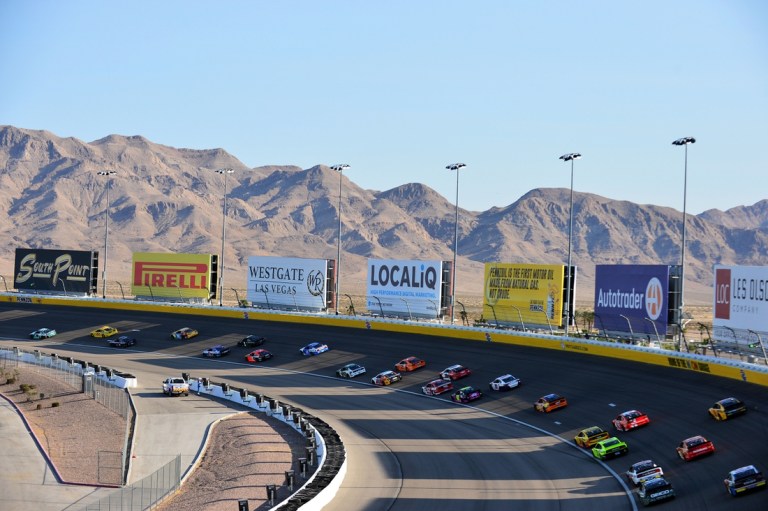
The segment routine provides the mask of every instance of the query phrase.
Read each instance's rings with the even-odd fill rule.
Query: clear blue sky
[[[533,188],[570,186],[570,166],[557,158],[568,151],[584,154],[575,166],[575,190],[682,210],[684,151],[670,142],[685,135],[698,138],[689,149],[688,213],[752,204],[767,197],[768,161],[762,153],[768,143],[768,3],[763,0],[535,1],[209,1],[114,1],[4,0],[0,2],[0,123],[92,141],[110,134],[142,135],[159,144],[198,149],[222,147],[249,166],[291,164],[307,168],[317,164],[350,163],[346,176],[365,189],[384,190],[410,182],[422,182],[454,202],[456,178],[444,165],[465,162],[460,178],[460,205],[473,211],[508,205]]]

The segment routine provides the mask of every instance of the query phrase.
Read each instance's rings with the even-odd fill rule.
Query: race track
[[[650,458],[663,467],[679,497],[662,505],[664,510],[724,510],[763,511],[768,508],[768,490],[734,499],[726,494],[721,483],[728,470],[753,462],[768,471],[768,389],[687,371],[576,354],[495,344],[379,332],[179,315],[107,311],[4,303],[0,305],[0,344],[73,356],[137,374],[141,391],[160,391],[160,380],[184,371],[256,390],[298,406],[324,419],[339,432],[347,448],[349,471],[335,501],[325,508],[334,511],[422,510],[427,509],[505,511],[631,510],[640,504],[626,495],[622,475],[630,463]],[[596,424],[608,430],[612,417],[633,407],[648,413],[652,421],[648,427],[617,435],[629,444],[630,455],[600,464],[571,444],[572,437],[582,428]],[[456,362],[472,368],[473,374],[455,384],[479,386],[486,394],[474,408],[450,403],[446,397],[423,397],[419,387]],[[266,336],[275,358],[254,366],[242,363],[247,348],[235,348],[229,357],[213,360],[200,358],[201,350],[218,343],[232,345],[251,332]],[[371,376],[411,354],[425,359],[429,365],[387,389],[367,385]],[[106,341],[90,338],[87,333],[104,323],[135,332],[139,342],[133,351],[106,348]],[[682,439],[699,433],[714,441],[717,451],[713,456],[687,463],[677,457],[675,447]],[[715,400],[732,395],[745,400],[751,408],[746,416],[722,423],[711,420],[705,411]],[[532,401],[549,392],[561,393],[569,399],[569,407],[546,415],[533,412]],[[507,371],[522,379],[521,387],[505,393],[491,393],[487,383]],[[335,370],[349,361],[366,366],[368,373],[351,381],[335,379]],[[328,343],[332,350],[316,357],[302,357],[298,348],[314,340]],[[200,329],[201,335],[189,341],[171,341],[168,333],[183,326]],[[47,341],[28,341],[27,333],[41,327],[57,328],[59,335]]]

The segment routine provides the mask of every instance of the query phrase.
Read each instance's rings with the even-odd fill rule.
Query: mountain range
[[[386,191],[366,190],[323,164],[306,169],[294,166],[267,166],[250,168],[222,149],[195,150],[167,147],[138,136],[110,135],[91,143],[47,132],[0,125],[0,274],[11,275],[16,247],[104,250],[105,210],[109,193],[108,277],[128,280],[132,252],[220,253],[222,238],[222,201],[227,187],[225,287],[244,287],[248,256],[258,255],[336,258],[340,177],[342,189],[342,292],[363,293],[367,258],[449,260],[453,257],[455,205],[424,184],[408,183]],[[533,189],[508,206],[477,212],[460,209],[457,293],[481,296],[484,262],[564,263],[567,259],[569,189]],[[614,200],[589,193],[574,192],[573,264],[578,265],[577,300],[593,300],[595,264],[680,264],[682,213],[672,208]],[[753,205],[689,215],[686,230],[686,301],[711,305],[712,267],[716,263],[762,266],[768,264],[768,198]],[[220,168],[233,168],[233,174],[216,174]],[[98,175],[98,171],[115,171],[113,176]]]

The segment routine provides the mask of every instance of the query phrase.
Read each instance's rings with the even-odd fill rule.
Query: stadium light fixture
[[[97,176],[105,176],[107,180],[106,189],[105,225],[104,250],[102,269],[102,279],[103,283],[102,288],[102,299],[106,298],[107,261],[108,241],[108,226],[109,218],[110,198],[111,176],[117,175],[117,171],[110,170],[108,171],[98,171]]]
[[[217,290],[219,294],[219,306],[223,306],[223,296],[224,290],[223,285],[224,267],[225,233],[227,209],[227,176],[235,171],[231,168],[222,168],[215,170],[215,172],[224,176],[223,212],[222,225],[222,234],[220,258],[218,265],[219,275],[219,282]]]
[[[451,324],[453,324],[455,319],[456,286],[457,270],[456,266],[457,262],[458,236],[459,200],[459,179],[460,169],[466,167],[466,164],[462,163],[454,163],[446,166],[447,171],[448,170],[456,171],[456,191],[455,214],[454,237],[454,243],[451,286],[452,284],[451,299]]]
[[[339,173],[339,188],[338,211],[337,251],[336,271],[335,280],[335,294],[334,298],[336,315],[338,315],[339,310],[338,306],[340,287],[341,248],[341,239],[342,217],[342,178],[344,169],[352,168],[347,164],[338,164],[331,166],[331,169]]]
[[[570,299],[572,287],[573,286],[571,269],[572,247],[573,219],[573,193],[574,171],[574,160],[582,158],[580,153],[567,153],[558,158],[566,162],[570,161],[571,165],[570,171],[571,175],[570,182],[570,195],[569,218],[569,223],[567,261],[566,272],[567,284],[565,304],[565,335],[567,336],[569,332],[569,325],[571,317],[570,312]]]
[[[672,145],[679,146],[684,146],[685,150],[684,165],[684,179],[683,202],[683,215],[681,239],[680,297],[678,317],[679,317],[678,323],[682,324],[684,308],[685,270],[686,238],[686,216],[687,188],[687,163],[688,145],[696,142],[695,138],[691,137],[683,137],[672,142]],[[679,334],[682,339],[682,329]]]

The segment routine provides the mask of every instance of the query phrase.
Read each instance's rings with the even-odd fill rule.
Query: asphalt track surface
[[[632,462],[650,458],[661,465],[679,496],[661,505],[666,510],[720,510],[763,511],[768,508],[768,490],[734,498],[726,493],[721,482],[729,470],[752,463],[768,471],[768,390],[757,385],[686,371],[578,354],[494,344],[383,332],[191,316],[1,303],[0,310],[0,343],[80,358],[140,375],[140,387],[160,392],[160,380],[183,371],[259,391],[312,412],[337,429],[348,451],[349,471],[335,499],[325,510],[396,511],[434,509],[448,510],[614,511],[641,508],[622,474]],[[651,416],[650,426],[618,435],[629,444],[629,455],[602,463],[572,445],[572,438],[581,428],[597,425],[609,430],[611,418],[628,409],[640,409]],[[486,394],[473,408],[452,403],[445,397],[432,398],[421,395],[419,387],[456,362],[472,368],[473,375],[455,383],[480,387]],[[233,345],[246,334],[264,335],[275,358],[256,365],[243,364],[246,348],[234,348],[231,356],[213,360],[200,357],[202,350],[218,343]],[[370,377],[410,354],[426,359],[428,365],[388,388],[370,386]],[[135,332],[139,345],[128,351],[107,348],[104,340],[91,339],[87,333],[104,323]],[[688,463],[678,459],[674,448],[684,438],[700,434],[715,442],[716,454]],[[715,400],[732,395],[745,400],[751,409],[746,415],[723,423],[709,419],[706,410]],[[547,415],[534,412],[532,402],[551,391],[566,395],[570,406]],[[505,393],[491,393],[487,382],[508,371],[523,380],[521,387]],[[368,373],[351,381],[334,378],[335,370],[349,361],[366,366]],[[326,342],[332,350],[316,357],[302,357],[298,348],[313,340]],[[198,328],[202,335],[185,342],[169,340],[169,332],[183,326]],[[42,327],[56,328],[60,335],[45,341],[29,341],[28,332]]]

